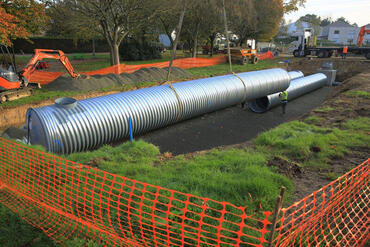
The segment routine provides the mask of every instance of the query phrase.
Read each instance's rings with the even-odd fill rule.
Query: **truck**
[[[343,51],[343,47],[320,47],[316,46],[317,38],[313,34],[313,29],[309,28],[305,28],[303,32],[298,33],[294,36],[295,40],[289,44],[290,51],[295,57],[316,56],[319,58],[327,58],[331,57],[335,54],[341,55]],[[366,30],[364,25],[361,29],[358,40],[357,46],[348,46],[348,53],[358,54],[359,55],[363,55],[366,59],[370,59],[370,47],[362,47],[363,40],[366,33],[370,33],[370,30]]]

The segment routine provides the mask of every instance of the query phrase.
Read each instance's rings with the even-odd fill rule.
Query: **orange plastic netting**
[[[132,73],[142,68],[153,67],[164,68],[169,66],[169,61],[165,62],[155,63],[150,64],[130,65],[121,64],[109,67],[95,71],[84,72],[80,72],[81,74],[94,75],[116,74],[127,73]],[[219,56],[212,58],[187,58],[174,60],[173,65],[174,67],[178,67],[184,69],[198,67],[204,67],[216,65],[225,62],[225,56]],[[36,71],[32,75],[30,81],[35,82],[42,84],[47,84],[53,81],[63,74],[63,72]]]
[[[92,239],[107,246],[268,246],[268,238],[272,224],[270,220],[273,212],[261,211],[249,216],[246,207],[238,207],[226,202],[220,202],[152,185],[102,171],[98,169],[75,163],[53,155],[41,152],[5,139],[0,138],[0,202],[19,214],[32,225],[41,229],[54,240],[62,242],[76,238]],[[369,238],[369,199],[370,195],[369,182],[370,159],[342,177],[287,208],[283,209],[278,221],[276,234],[272,246],[363,246]]]
[[[276,246],[346,246],[350,247],[357,246],[364,246],[366,241],[370,240],[369,234],[370,220],[369,208],[370,204],[370,190],[369,186],[370,170],[370,158],[368,160],[340,178],[289,207],[282,209],[282,215],[277,224],[280,226],[278,234],[274,242]]]
[[[255,215],[246,215],[246,207],[238,207],[226,202],[220,202],[148,184],[133,180],[69,161],[56,156],[40,152],[4,139],[0,139],[0,201],[14,211],[19,213],[26,220],[33,225],[41,229],[50,237],[61,242],[78,237],[84,239],[92,239],[110,246],[262,246],[266,241],[267,227],[270,223],[268,219],[272,212],[261,212]]]
[[[169,66],[169,61],[165,62],[155,63],[150,64],[130,65],[121,64],[95,71],[81,72],[82,74],[93,75],[115,74],[128,73],[132,73],[142,68],[155,67],[160,68],[164,68]],[[174,67],[178,67],[184,69],[199,67],[213,66],[218,64],[225,63],[226,59],[225,56],[217,56],[213,58],[190,58],[178,59],[174,60],[173,65]],[[42,84],[47,84],[53,81],[63,74],[62,72],[36,71],[32,75],[30,79],[31,82],[36,82]],[[273,59],[273,55],[271,52],[267,52],[258,56],[260,60]]]

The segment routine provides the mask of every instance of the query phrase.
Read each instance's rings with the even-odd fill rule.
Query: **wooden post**
[[[272,243],[274,234],[276,229],[276,225],[280,211],[282,207],[282,204],[284,195],[286,188],[282,186],[280,194],[277,198],[277,200],[275,208],[273,214],[272,227],[269,238],[268,243],[268,247],[272,247]]]

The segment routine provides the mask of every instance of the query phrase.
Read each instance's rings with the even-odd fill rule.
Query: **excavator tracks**
[[[32,88],[25,88],[21,89],[9,90],[4,92],[0,92],[0,104],[11,101],[16,100],[22,98],[31,96],[33,93],[33,92]]]

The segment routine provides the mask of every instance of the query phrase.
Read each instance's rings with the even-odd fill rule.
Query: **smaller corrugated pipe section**
[[[288,99],[289,101],[311,92],[320,88],[327,84],[327,76],[321,73],[317,73],[319,74],[314,74],[309,76],[296,79],[291,81],[290,87],[286,90],[288,93]],[[250,109],[254,112],[258,113],[262,113],[267,111],[272,108],[280,104],[280,100],[279,93],[275,93],[264,97],[258,98],[254,100],[248,101],[248,105]]]
[[[282,69],[272,69],[252,72],[201,79],[142,89],[78,101],[70,98],[64,98],[58,101],[53,105],[28,110],[27,115],[28,139],[31,144],[39,144],[46,147],[47,151],[66,154],[93,149],[102,145],[122,140],[130,136],[132,132],[136,134],[142,133],[210,112],[214,111],[267,95],[285,90],[289,87],[290,79],[288,72]]]

